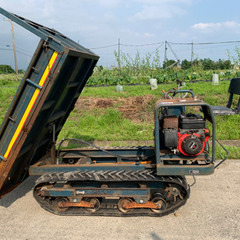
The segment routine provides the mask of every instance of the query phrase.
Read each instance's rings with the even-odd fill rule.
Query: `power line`
[[[234,40],[236,41],[231,41],[213,42],[185,42],[187,43],[179,42],[169,42],[167,41],[168,44],[175,45],[202,45],[219,44],[225,44],[240,43],[240,41]],[[143,47],[147,46],[162,45],[164,44],[164,41],[160,42],[151,43],[143,44],[126,44],[120,43],[121,46],[130,47]],[[113,47],[117,47],[119,45],[117,44],[110,44],[112,45],[108,45],[99,47],[93,47],[89,49],[100,49]]]
[[[151,55],[163,46],[164,42],[163,42],[158,46],[160,47],[157,47],[153,52],[152,50]]]
[[[154,43],[142,44],[134,44],[136,45],[130,44],[121,44],[122,46],[133,47],[141,47],[150,46],[164,44],[164,42],[158,42]]]
[[[23,51],[29,54],[31,54],[30,51],[27,50],[20,47],[17,47],[15,48]],[[0,45],[2,45],[9,48],[12,47],[14,47],[10,44],[6,44],[0,43]],[[4,50],[2,47],[1,50]],[[12,49],[13,51],[13,48]]]
[[[7,51],[13,51],[13,49],[8,49],[0,48],[0,50]]]
[[[25,54],[29,53],[27,54],[31,54],[31,52],[25,49],[18,47],[15,48],[23,51],[27,53]]]
[[[8,47],[11,45],[9,44],[0,43],[2,45]]]
[[[190,54],[192,62],[195,57],[200,58],[204,58],[205,56],[209,58],[214,57],[212,58],[221,57],[225,58],[229,56],[222,52],[228,49],[235,57],[236,53],[234,47],[240,46],[240,41],[236,40],[236,41],[207,42],[171,42],[166,41],[162,42],[161,41],[157,42],[142,44],[132,44],[118,43],[102,46],[90,48],[95,50],[100,53],[101,59],[99,60],[108,64],[116,63],[116,59],[114,59],[113,49],[117,51],[119,45],[121,52],[125,52],[130,56],[134,56],[136,53],[137,47],[141,55],[146,54],[152,58],[154,57],[153,54],[158,51],[159,59],[164,55],[164,43],[165,45],[165,57],[168,54],[172,55],[173,59],[180,59],[189,58],[188,55]],[[0,41],[0,51],[13,51],[13,47],[12,44],[7,44]],[[17,47],[16,52],[31,58],[33,54],[26,50],[22,48]],[[165,59],[163,56],[163,60]]]
[[[109,45],[100,47],[89,48],[92,49],[102,49],[106,48],[115,47],[119,45],[117,44],[111,44],[113,45]]]
[[[180,61],[178,57],[171,47],[169,43],[168,45],[170,49],[177,61]]]
[[[168,42],[169,44],[176,45],[203,45],[218,44],[229,44],[236,43],[240,43],[240,41],[225,41],[223,42],[204,42],[196,43],[198,42],[194,43],[195,42],[187,43],[180,43]]]
[[[18,50],[15,51],[23,55],[30,57],[32,57],[32,56],[22,52]]]
[[[30,55],[21,51],[17,50],[15,51],[23,55],[30,57],[32,57],[32,55]],[[13,51],[13,49],[11,48],[8,49],[0,48],[1,51]]]

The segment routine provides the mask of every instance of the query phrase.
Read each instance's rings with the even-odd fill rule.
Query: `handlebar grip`
[[[173,97],[174,96],[178,93],[191,93],[191,94],[194,99],[195,96],[192,90],[171,90],[169,91],[165,93],[164,92],[164,97],[165,99],[169,97],[168,96],[169,93],[173,93]]]

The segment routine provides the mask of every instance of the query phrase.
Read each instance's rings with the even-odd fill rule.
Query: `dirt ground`
[[[201,176],[197,177],[197,182],[191,189],[191,195],[185,206],[181,207],[177,212],[161,218],[153,217],[130,217],[126,218],[114,217],[87,217],[75,216],[63,217],[52,214],[42,209],[33,198],[32,193],[32,188],[36,179],[35,177],[30,177],[21,185],[11,193],[4,198],[0,200],[0,240],[10,240],[14,239],[25,240],[50,239],[54,240],[73,239],[116,239],[120,240],[129,239],[144,239],[159,240],[182,239],[186,240],[199,239],[217,240],[228,239],[240,239],[240,209],[239,205],[240,189],[240,160],[228,160],[216,170],[214,174],[209,176]],[[193,179],[188,177],[188,183],[192,185]]]
[[[153,121],[153,116],[152,109],[154,109],[150,106],[153,105],[155,101],[155,97],[151,95],[145,95],[141,96],[130,97],[124,98],[125,97],[111,98],[105,98],[83,97],[79,98],[76,104],[75,103],[75,107],[80,113],[83,111],[88,111],[92,109],[100,108],[104,109],[109,107],[113,107],[123,114],[124,117],[136,123],[137,123],[141,122],[144,118],[144,121],[152,123]]]

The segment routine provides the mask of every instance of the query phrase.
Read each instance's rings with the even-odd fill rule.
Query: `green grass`
[[[23,74],[15,75],[17,74],[0,74],[0,87],[4,87],[2,86],[9,87],[18,87],[23,76]]]
[[[17,77],[16,74],[0,74],[0,116],[0,121],[1,123],[3,119],[8,108],[9,107],[14,96],[20,83],[20,81],[23,76],[23,74],[19,74]]]
[[[161,97],[163,96],[162,90],[166,91],[171,90],[176,87],[176,83],[163,84],[159,84],[158,89],[152,90],[150,89],[150,85],[139,85],[133,86],[123,85],[123,92],[121,93],[116,92],[116,86],[104,87],[86,87],[81,95],[87,97],[103,97],[110,98],[137,96],[148,95],[148,94]],[[207,102],[211,101],[216,104],[222,102],[218,100],[222,100],[225,105],[228,97],[228,93],[227,93],[229,85],[229,81],[221,81],[220,84],[216,86],[209,82],[186,83],[186,87],[182,89],[193,89],[194,93],[202,98]],[[218,98],[218,95],[221,95],[221,98]],[[211,104],[213,103],[208,103]]]
[[[61,132],[58,139],[69,138],[78,138],[89,141],[110,141],[114,142],[125,141],[138,141],[153,140],[154,127],[152,122],[145,121],[144,117],[140,117],[142,120],[137,123],[125,118],[118,110],[119,104],[115,103],[114,105],[108,108],[94,108],[87,111],[74,109],[70,115]],[[171,84],[164,84],[158,85],[158,89],[151,91],[149,85],[129,86],[123,85],[123,93],[116,93],[116,86],[94,88],[96,87],[86,87],[81,95],[83,98],[94,97],[118,100],[118,98],[126,98],[135,96],[152,95],[153,99],[143,110],[143,111],[153,117],[154,105],[155,101],[162,98],[163,96],[162,90],[168,91],[177,86],[175,82]],[[193,89],[193,91],[198,97],[211,105],[226,105],[228,98],[228,91],[229,81],[221,81],[219,86],[215,86],[210,82],[187,83],[185,89]],[[217,129],[216,134],[218,140],[240,140],[240,134],[239,128],[240,120],[240,115],[235,116],[216,116]],[[0,121],[2,121],[6,112],[17,89],[19,82],[11,75],[8,77],[12,80],[8,81],[6,76],[0,75],[0,97],[1,101],[0,106]],[[230,151],[230,158],[240,158],[240,149],[236,147],[227,147]],[[217,157],[220,158],[225,154],[221,149],[217,149]]]
[[[165,89],[162,87],[158,89],[152,91],[149,85],[142,85],[130,86],[124,85],[123,87],[123,91],[122,93],[116,92],[116,86],[104,87],[88,87],[84,88],[84,90],[81,96],[88,97],[104,97],[109,98],[126,97],[138,96],[147,95],[162,96],[162,94],[161,89]],[[160,86],[164,86],[169,89],[169,86],[175,86],[175,84],[165,84]]]
[[[0,105],[0,121],[1,123],[4,117],[6,112],[10,105],[14,95],[17,89],[18,88],[4,88],[0,87],[0,102],[1,100]]]
[[[227,150],[229,153],[228,159],[239,159],[240,157],[240,148],[239,148],[235,146],[224,146]],[[216,159],[222,159],[226,157],[226,153],[220,146],[216,146]]]
[[[133,140],[147,140],[152,139],[153,126],[145,123],[137,124],[123,117],[120,112],[113,108],[108,108],[105,110],[93,110],[89,112],[85,112],[80,115],[82,116],[76,116],[76,111],[73,112],[61,132],[59,139],[64,138],[78,138],[90,141],[95,140],[110,141]]]
[[[167,91],[172,89],[177,84],[161,84],[158,89],[152,91],[148,85],[134,86],[123,86],[124,93],[116,93],[116,87],[87,88],[84,89],[82,96],[87,97],[95,97],[116,98],[121,97],[140,96],[149,94],[155,96],[155,100],[160,99],[163,97],[162,89],[163,90]],[[210,82],[187,83],[185,89],[193,89],[193,91],[197,97],[203,100],[211,105],[226,105],[228,98],[228,92],[229,81],[222,81],[217,87]],[[240,115],[236,115],[234,116],[216,116],[217,132],[217,136],[219,140],[227,139],[232,140],[236,139],[240,139],[240,133],[239,129],[240,119]],[[147,110],[153,114],[153,110],[154,103],[153,101],[149,107],[153,109]],[[147,134],[148,140],[152,140],[154,136]],[[115,129],[111,127],[110,131],[115,131]],[[128,140],[127,136],[124,140]],[[128,133],[123,135],[128,136]],[[144,127],[146,129],[146,123]],[[236,102],[237,97],[234,101]],[[99,136],[99,138],[103,138]],[[146,138],[144,135],[144,139]],[[138,139],[141,140],[141,138]]]
[[[240,148],[236,146],[227,146],[224,144],[223,143],[224,148],[228,151],[229,154],[228,159],[239,159],[240,157]],[[216,153],[216,159],[224,159],[227,155],[226,151],[216,142],[216,150],[215,155]],[[210,150],[210,155],[212,154],[212,150]],[[221,141],[220,142],[221,144]]]

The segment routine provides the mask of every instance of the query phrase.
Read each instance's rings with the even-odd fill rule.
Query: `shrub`
[[[0,65],[0,74],[11,73],[15,73],[15,71],[10,67],[12,66],[6,65]]]

